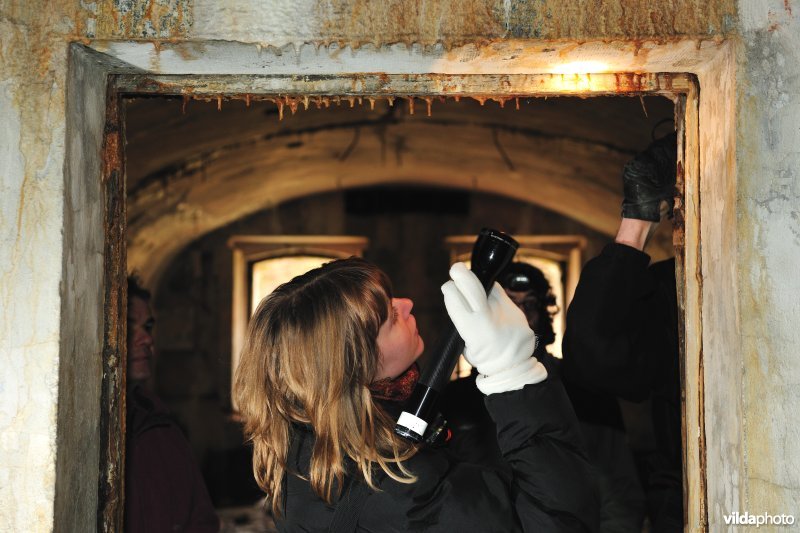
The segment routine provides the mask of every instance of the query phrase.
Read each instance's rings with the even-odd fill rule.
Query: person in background
[[[674,133],[653,143],[625,166],[622,174],[624,193],[621,222],[614,242],[607,245],[600,254],[585,265],[567,315],[567,326],[563,346],[563,373],[565,380],[595,392],[613,395],[634,402],[652,401],[651,421],[656,440],[656,450],[639,460],[640,475],[647,499],[647,512],[652,532],[683,531],[682,459],[680,381],[677,300],[674,259],[650,265],[650,257],[642,251],[661,220],[671,215],[676,175],[677,138]]]
[[[155,354],[153,333],[155,322],[150,306],[150,293],[141,287],[135,277],[128,277],[127,356],[125,515],[125,531],[129,533],[191,532],[210,533],[219,531],[220,523],[215,512],[199,469],[193,458],[189,444],[166,407],[150,388]]]

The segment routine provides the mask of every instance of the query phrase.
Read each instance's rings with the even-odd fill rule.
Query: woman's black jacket
[[[599,501],[572,408],[560,382],[547,380],[541,383],[526,386],[521,390],[489,395],[485,404],[497,427],[497,439],[507,467],[502,469],[456,461],[444,447],[425,447],[404,464],[419,479],[410,485],[398,482],[381,473],[377,476],[379,491],[370,491],[360,511],[357,530],[365,532],[427,531],[438,532],[596,531],[599,520]],[[284,482],[283,516],[277,519],[278,530],[283,532],[328,531],[336,506],[329,506],[313,493],[308,482],[289,473]],[[288,457],[288,468],[307,477],[314,436],[309,429],[296,428]]]

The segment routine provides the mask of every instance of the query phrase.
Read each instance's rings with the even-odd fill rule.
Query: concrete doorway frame
[[[708,256],[723,260],[733,255],[723,227],[726,220],[705,223],[701,201],[714,190],[722,190],[724,202],[736,178],[732,161],[713,159],[733,146],[733,120],[725,112],[733,107],[733,66],[731,46],[690,42],[658,46],[679,47],[682,53],[655,59],[642,69],[635,50],[604,42],[594,48],[618,59],[612,73],[558,74],[536,72],[536,65],[521,69],[514,61],[505,65],[507,73],[461,73],[440,64],[398,68],[400,73],[385,73],[394,60],[381,69],[306,74],[209,72],[189,73],[160,64],[156,72],[139,67],[111,44],[71,45],[67,111],[67,162],[65,166],[65,221],[64,308],[91,314],[98,328],[90,331],[64,321],[60,372],[55,520],[58,529],[94,523],[99,531],[121,530],[124,494],[126,249],[125,238],[124,115],[123,97],[135,95],[183,95],[206,99],[265,97],[286,99],[332,95],[359,97],[464,97],[493,98],[661,94],[671,97],[676,105],[676,122],[679,126],[679,194],[674,239],[676,250],[682,348],[685,515],[687,530],[707,530],[709,500],[718,501],[731,490],[708,485],[706,427],[709,395],[724,402],[731,379],[726,377],[710,391],[705,388],[709,354],[718,355],[725,342],[704,340],[703,329],[732,327],[728,316],[704,319],[703,294],[720,287],[729,288],[732,281],[708,266]],[[379,66],[385,54],[399,54],[403,51],[366,51]],[[732,444],[723,437],[712,446],[715,450]],[[86,486],[86,479],[98,479],[97,492]],[[87,368],[93,372],[75,376],[74,368]],[[530,54],[550,54],[554,48],[542,48]],[[733,430],[740,428],[734,417],[726,420]],[[736,457],[741,445],[737,443],[729,454]],[[708,99],[700,101],[700,84]],[[150,46],[145,43],[131,43],[133,47]]]

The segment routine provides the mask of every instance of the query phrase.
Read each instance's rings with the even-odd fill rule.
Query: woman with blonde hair
[[[448,455],[441,425],[430,430],[424,445],[414,445],[393,433],[396,417],[420,374],[415,363],[425,346],[416,328],[411,300],[393,297],[389,279],[380,269],[362,260],[353,258],[329,263],[281,286],[261,302],[251,321],[234,386],[235,398],[254,451],[253,466],[257,482],[267,494],[280,531],[595,531],[598,505],[573,412],[560,384],[547,379],[547,371],[533,356],[535,337],[522,313],[497,286],[488,298],[478,279],[459,262],[451,270],[451,280],[442,287],[448,313],[466,343],[465,356],[480,372],[477,384],[498,427],[498,443],[509,468],[499,470],[484,466],[456,462]]]

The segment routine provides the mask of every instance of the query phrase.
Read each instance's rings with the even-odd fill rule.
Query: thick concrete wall
[[[707,469],[708,519],[712,529],[723,526],[723,515],[742,508],[745,449],[742,442],[742,354],[740,340],[736,334],[739,312],[738,295],[738,278],[734,261],[721,258],[735,258],[738,254],[736,199],[735,130],[735,46],[730,46],[699,75],[701,88],[699,116],[701,153],[700,160],[699,206],[702,247],[699,260],[702,277],[702,299],[700,311],[703,328],[701,339],[689,339],[689,343],[700,342],[703,356],[704,378],[704,425],[707,450],[706,465]],[[698,420],[686,420],[687,427],[700,424]],[[687,278],[697,273],[686,271]]]
[[[55,514],[60,519],[53,525],[56,531],[91,531],[97,525],[94,517],[86,513],[75,513],[75,508],[97,508],[97,485],[86,481],[99,478],[99,430],[102,364],[104,283],[104,188],[99,174],[105,118],[106,71],[95,58],[76,48],[70,56],[70,73],[67,90],[67,121],[63,228],[64,250],[62,295],[57,434]],[[74,460],[79,449],[81,461]]]
[[[271,0],[268,5],[257,1],[218,2],[214,0],[181,0],[139,1],[106,0],[90,4],[75,2],[74,20],[78,35],[102,39],[190,38],[200,40],[233,40],[279,47],[307,42],[352,44],[418,43],[423,45],[441,43],[448,47],[511,38],[534,39],[570,39],[581,41],[590,39],[633,40],[708,37],[723,35],[735,30],[735,1],[675,0],[643,4],[637,0],[624,0],[565,2],[558,0],[448,0],[433,2],[422,0],[392,0],[381,2],[366,0]]]
[[[696,0],[674,0],[670,2],[652,2],[645,5],[636,0],[617,0],[601,2],[564,2],[560,0],[527,1],[523,0],[448,0],[437,2],[394,0],[376,3],[368,0],[301,1],[287,0],[272,1],[270,9],[264,9],[256,2],[244,4],[235,10],[213,0],[196,0],[192,33],[203,39],[227,39],[232,32],[242,41],[261,42],[280,46],[282,42],[295,45],[304,42],[338,42],[343,44],[384,43],[400,42],[426,44],[442,42],[448,47],[507,38],[546,39],[660,39],[678,36],[693,37],[721,34],[733,28],[735,6],[731,0],[708,2]]]
[[[668,1],[651,8],[636,1],[582,2],[477,1],[440,4],[422,1],[394,2],[385,7],[354,0],[331,2],[291,1],[219,3],[208,0],[103,0],[91,3],[75,0],[60,2],[4,2],[0,8],[0,272],[0,506],[0,524],[13,531],[48,531],[57,523],[91,524],[96,509],[75,506],[73,519],[55,514],[57,426],[57,402],[74,400],[58,390],[68,382],[58,367],[71,353],[61,312],[73,306],[81,289],[68,283],[70,269],[64,265],[79,238],[64,238],[67,42],[88,39],[224,39],[277,47],[304,42],[380,43],[442,41],[445,48],[490,40],[487,46],[467,46],[463,49],[490,58],[498,41],[506,38],[617,41],[605,47],[627,57],[627,66],[655,64],[638,52],[642,40],[728,39],[741,44],[735,63],[736,183],[724,188],[720,219],[738,230],[716,229],[714,250],[703,252],[705,273],[721,276],[720,312],[705,306],[705,334],[732,338],[708,342],[704,355],[725,369],[714,392],[741,404],[741,415],[727,414],[730,424],[709,428],[709,445],[718,454],[708,460],[731,460],[745,470],[709,470],[717,478],[709,491],[712,519],[732,510],[755,512],[796,512],[800,500],[798,418],[800,372],[797,361],[800,314],[796,301],[800,282],[794,272],[799,250],[796,176],[800,82],[797,54],[800,29],[790,1]],[[724,348],[739,341],[743,356],[723,363]],[[75,215],[73,229],[93,218],[87,213]],[[673,59],[672,68],[692,71],[694,65]],[[76,461],[84,460],[80,450],[65,450]],[[725,406],[723,400],[716,399],[715,414]],[[88,492],[98,482],[84,479]],[[735,215],[729,210],[735,197]]]
[[[787,2],[741,2],[740,4],[742,44],[741,68],[737,85],[737,177],[738,258],[736,264],[739,282],[740,335],[744,358],[742,367],[744,418],[743,446],[746,456],[743,503],[750,512],[789,513],[800,514],[800,414],[800,303],[800,277],[796,274],[800,256],[800,135],[800,28],[800,6]]]
[[[5,531],[46,531],[52,528],[55,484],[56,428],[61,330],[61,312],[63,244],[63,170],[65,158],[65,85],[67,62],[65,35],[69,33],[68,16],[56,7],[21,7],[4,2],[0,9],[0,196],[0,523]]]

